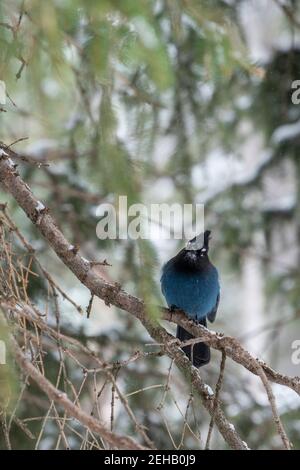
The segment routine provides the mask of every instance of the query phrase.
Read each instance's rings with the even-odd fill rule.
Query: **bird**
[[[186,246],[180,251],[163,266],[160,280],[162,292],[171,311],[178,309],[182,310],[190,320],[207,327],[207,318],[211,323],[215,321],[220,299],[220,288],[219,275],[217,269],[210,261],[208,256],[209,246],[209,241],[211,237],[211,231],[207,230],[187,242]],[[193,345],[187,345],[182,348],[185,353],[192,362],[194,366],[198,368],[207,364],[210,362],[210,347],[202,341]],[[179,340],[183,342],[193,338],[193,336],[178,324],[176,336]]]

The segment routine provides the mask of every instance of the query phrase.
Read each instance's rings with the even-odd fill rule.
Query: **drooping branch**
[[[247,445],[242,440],[224,415],[219,402],[216,404],[208,392],[205,384],[202,380],[198,370],[193,367],[172,336],[160,325],[154,322],[147,317],[145,304],[141,300],[123,291],[119,286],[108,283],[93,269],[93,265],[83,258],[68,242],[57,226],[47,208],[36,199],[31,190],[18,174],[10,157],[10,151],[4,147],[4,153],[0,159],[0,182],[5,190],[11,194],[48,242],[62,261],[89,290],[108,304],[112,304],[130,313],[139,319],[153,339],[157,342],[162,343],[167,354],[173,359],[177,366],[185,372],[189,372],[193,385],[201,397],[204,406],[214,418],[217,427],[230,447],[237,449],[246,449]],[[299,393],[300,389],[300,378],[292,378],[279,374],[262,362],[257,362],[240,344],[236,339],[210,331],[187,320],[182,312],[177,312],[173,314],[166,309],[162,309],[162,315],[164,319],[177,323],[205,341],[217,350],[224,351],[226,355],[256,375],[260,375],[258,364],[262,369],[268,380],[287,386]]]

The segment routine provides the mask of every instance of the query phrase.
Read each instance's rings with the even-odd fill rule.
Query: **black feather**
[[[200,342],[193,345],[189,345],[182,348],[182,349],[190,360],[191,360],[194,366],[198,368],[207,364],[210,362],[210,349],[208,345],[203,342]],[[195,338],[189,333],[185,329],[178,325],[177,328],[177,332],[176,337],[181,341],[185,341]],[[205,318],[198,322],[198,323],[206,327],[207,325]]]

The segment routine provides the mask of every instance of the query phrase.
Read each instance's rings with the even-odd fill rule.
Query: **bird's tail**
[[[194,366],[198,368],[209,363],[210,361],[210,349],[208,345],[203,342],[199,342],[192,345],[189,345],[182,348],[185,353]],[[178,325],[177,328],[177,332],[176,337],[181,341],[186,341],[195,338],[189,333],[185,329]],[[207,326],[206,321],[206,317],[198,322],[200,324],[206,327]]]

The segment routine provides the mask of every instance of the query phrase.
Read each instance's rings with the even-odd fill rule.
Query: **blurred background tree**
[[[300,242],[300,168],[298,150],[300,135],[300,106],[292,102],[292,82],[300,78],[299,49],[300,14],[298,2],[275,0],[138,0],[8,0],[0,3],[1,141],[37,162],[48,162],[51,166],[23,165],[21,174],[41,200],[45,201],[72,243],[78,245],[88,259],[105,259],[113,266],[96,268],[106,279],[116,281],[133,294],[143,297],[150,304],[162,302],[158,289],[160,266],[183,244],[171,240],[98,240],[96,234],[96,208],[103,202],[117,204],[119,195],[128,195],[128,203],[205,203],[206,224],[213,232],[212,259],[221,272],[222,300],[216,328],[239,338],[248,349],[284,374],[299,375],[299,366],[291,364],[292,341],[299,338],[300,298],[299,280]],[[158,408],[163,392],[154,386],[165,382],[169,364],[167,359],[154,356],[133,364],[119,378],[122,388],[129,396],[130,404],[159,448],[172,448],[182,437],[182,412],[189,387],[173,368],[170,377],[174,392],[168,394],[163,413]],[[120,361],[137,349],[146,349],[147,335],[137,322],[124,313],[115,311],[94,299],[90,320],[59,298],[61,329],[91,346],[109,361]],[[272,417],[258,380],[227,363],[222,395],[228,414],[252,448],[276,448],[281,445],[272,425]],[[9,208],[15,221],[36,249],[37,256],[63,288],[79,305],[88,306],[89,294],[60,263],[11,199],[1,192],[1,202],[9,201]],[[299,447],[299,406],[296,395],[275,386],[279,409],[294,446]],[[32,412],[37,419],[29,422],[31,433],[40,434],[44,398],[35,388],[18,409],[20,419],[28,418],[28,403],[34,402]],[[44,278],[31,276],[27,291],[41,310],[49,293]],[[58,429],[47,419],[38,440],[38,448],[54,448]],[[197,436],[206,432],[208,419],[196,400],[190,418]],[[14,448],[31,448],[37,443],[18,428],[11,427],[11,441]],[[213,386],[217,379],[220,358],[214,353],[210,366],[203,370],[204,379]],[[199,439],[187,431],[181,447],[199,449]],[[117,409],[119,429],[129,433],[131,425],[126,415]],[[47,356],[48,369],[55,376],[59,363],[57,354]],[[50,324],[55,324],[56,298],[50,300],[47,313]],[[106,420],[111,404],[111,393],[102,398]],[[225,445],[217,433],[213,435],[213,446],[222,449]],[[81,438],[73,434],[72,448],[80,448]],[[78,378],[74,363],[68,372],[75,383]],[[86,389],[86,407],[92,404]],[[5,435],[0,444],[6,446]]]

